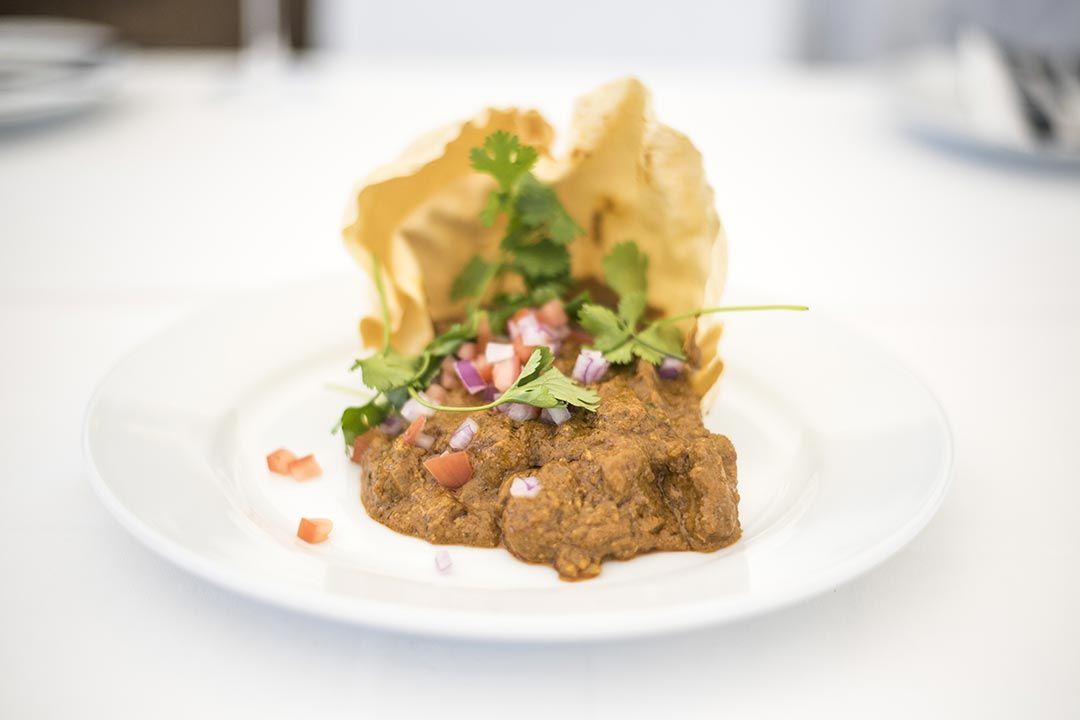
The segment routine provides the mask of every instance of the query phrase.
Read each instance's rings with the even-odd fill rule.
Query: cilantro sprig
[[[562,405],[571,405],[595,412],[601,399],[594,390],[577,384],[553,366],[554,357],[549,348],[541,346],[535,349],[523,367],[517,380],[495,400],[479,406],[448,406],[429,402],[418,390],[410,389],[410,395],[420,404],[437,411],[454,412],[475,412],[493,408],[506,403],[522,403],[541,408],[551,408]]]
[[[577,313],[578,321],[586,331],[594,336],[594,343],[608,361],[617,364],[627,364],[637,357],[654,364],[660,364],[667,355],[685,360],[683,335],[676,325],[679,321],[712,313],[773,310],[787,310],[804,311],[808,307],[793,305],[753,305],[708,307],[642,324],[646,303],[648,259],[633,241],[626,241],[615,246],[603,260],[602,265],[606,284],[620,296],[616,312],[602,305],[585,303]]]
[[[474,255],[450,288],[452,300],[471,299],[470,308],[478,307],[496,278],[506,273],[520,275],[531,304],[538,304],[539,297],[558,297],[570,288],[570,256],[566,245],[584,232],[563,207],[553,189],[536,178],[531,171],[540,156],[533,147],[521,144],[517,137],[504,131],[497,131],[486,137],[483,146],[472,150],[470,160],[474,169],[492,176],[499,185],[489,195],[480,220],[490,227],[501,214],[507,217],[506,229],[499,245],[499,257],[493,261]]]

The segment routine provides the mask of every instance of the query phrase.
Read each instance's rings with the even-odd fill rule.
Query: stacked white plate
[[[108,27],[84,21],[22,17],[0,18],[0,126],[35,122],[65,115],[92,107],[108,98],[115,84],[117,63],[120,53],[114,32]]]

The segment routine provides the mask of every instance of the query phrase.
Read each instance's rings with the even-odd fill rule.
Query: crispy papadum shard
[[[713,192],[705,178],[701,155],[686,136],[656,121],[647,89],[637,79],[623,79],[601,87],[577,100],[571,125],[569,151],[562,159],[547,154],[553,131],[536,112],[486,111],[470,121],[430,135],[404,154],[400,160],[375,173],[359,191],[356,216],[344,233],[352,254],[370,271],[370,250],[385,264],[390,303],[393,346],[405,353],[417,352],[432,335],[431,322],[459,317],[463,304],[449,301],[450,284],[474,253],[494,258],[503,225],[485,228],[478,218],[494,182],[471,169],[467,153],[496,128],[516,133],[523,143],[535,146],[542,156],[534,172],[554,187],[562,203],[587,234],[570,244],[574,277],[602,279],[602,258],[617,243],[633,239],[649,258],[648,304],[668,315],[718,303],[726,281],[726,240],[714,206]],[[722,326],[718,317],[701,318],[693,338],[700,353],[700,368],[691,379],[696,390],[703,395],[723,370],[716,349]],[[361,336],[368,347],[379,344],[381,320],[375,311],[361,320]]]
[[[450,302],[449,289],[453,279],[475,252],[494,256],[502,227],[486,228],[477,219],[494,181],[472,170],[468,157],[471,149],[480,146],[487,135],[500,129],[514,134],[544,154],[551,142],[552,129],[536,111],[487,109],[469,120],[436,130],[419,139],[395,161],[376,170],[361,183],[343,237],[352,256],[371,274],[373,254],[381,262],[390,313],[392,346],[407,354],[418,352],[433,336],[432,320],[448,319],[461,312],[461,305]],[[372,313],[360,319],[360,334],[365,347],[378,347],[383,329],[377,301],[372,300]]]
[[[602,278],[601,259],[615,244],[633,239],[649,258],[648,281],[648,304],[669,316],[718,302],[725,286],[727,262],[726,241],[714,203],[714,194],[705,177],[701,155],[686,136],[656,121],[648,92],[641,82],[631,78],[612,82],[579,99],[575,106],[568,156],[553,168],[541,166],[539,174],[553,185],[566,208],[588,234],[571,244],[574,275]],[[693,385],[701,395],[712,386],[723,368],[716,354],[721,325],[718,319],[702,318],[694,338],[700,352],[701,369],[694,374]],[[694,323],[686,322],[683,330],[691,329]]]

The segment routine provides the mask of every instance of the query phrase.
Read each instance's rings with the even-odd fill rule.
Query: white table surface
[[[241,82],[222,56],[162,54],[136,57],[117,102],[98,112],[41,128],[0,130],[0,592],[0,717],[321,717],[491,716],[568,718],[637,716],[763,718],[827,717],[1070,718],[1080,717],[1080,475],[1074,455],[1080,431],[1080,174],[930,147],[897,130],[867,73],[833,71],[708,71],[678,68],[633,68],[653,86],[662,119],[689,133],[704,152],[731,243],[731,282],[767,291],[769,300],[805,301],[876,336],[925,378],[948,412],[957,443],[954,484],[939,514],[912,544],[876,571],[805,604],[748,622],[646,641],[542,648],[433,641],[342,626],[257,604],[191,577],[146,550],[115,523],[90,490],[80,445],[81,415],[95,382],[125,351],[183,314],[221,295],[339,270],[349,263],[336,236],[352,183],[421,131],[493,101],[535,103],[564,125],[573,95],[614,74],[610,68],[394,68],[318,62],[275,81]]]

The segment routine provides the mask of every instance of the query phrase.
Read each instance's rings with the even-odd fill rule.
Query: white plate
[[[943,49],[925,49],[914,52],[893,63],[888,73],[892,89],[893,109],[906,125],[918,135],[954,147],[997,157],[1023,159],[1051,165],[1072,166],[1080,163],[1080,152],[1072,151],[1052,143],[1040,142],[1016,134],[1030,132],[1025,128],[1009,131],[1000,126],[1001,119],[994,117],[983,108],[978,112],[966,101],[955,52]],[[1024,122],[1017,116],[1016,123]]]
[[[730,435],[738,453],[743,540],[715,554],[661,553],[604,565],[600,578],[580,583],[560,582],[551,568],[518,563],[505,550],[450,547],[453,569],[445,576],[434,569],[435,546],[396,533],[369,519],[359,501],[358,469],[344,458],[340,439],[328,432],[343,408],[356,400],[326,387],[349,365],[356,349],[355,318],[368,297],[362,280],[342,280],[242,298],[191,318],[129,355],[103,380],[88,408],[84,440],[95,489],[120,522],[149,547],[197,575],[252,597],[318,615],[375,627],[436,635],[501,640],[574,640],[651,634],[744,618],[805,599],[863,573],[902,547],[925,525],[940,503],[948,483],[952,446],[944,414],[924,386],[874,345],[811,313],[732,316],[722,347],[727,363],[720,400],[707,419],[711,429]],[[267,473],[264,456],[279,445],[317,454],[325,476],[303,484]],[[336,525],[329,542],[308,547],[294,536],[300,516],[331,517]]]

